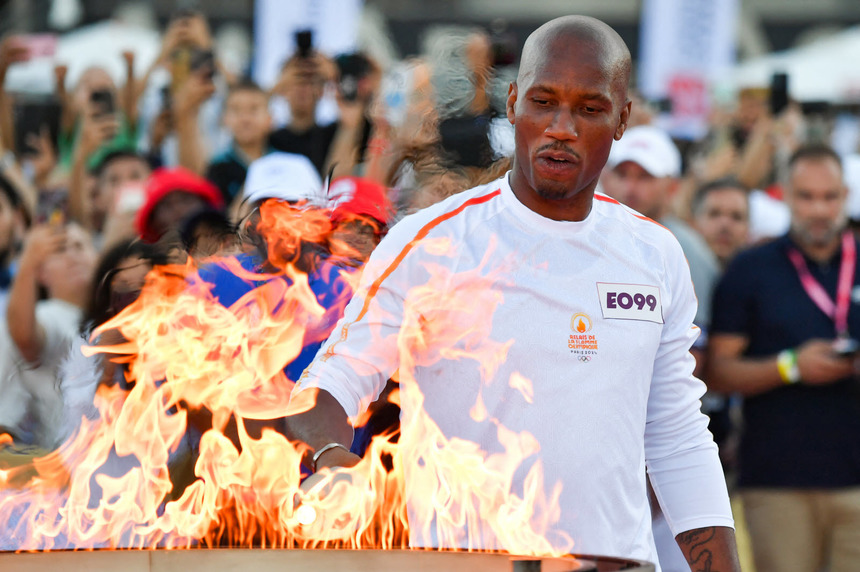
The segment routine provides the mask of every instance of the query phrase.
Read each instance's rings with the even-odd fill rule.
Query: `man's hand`
[[[296,497],[294,516],[299,526],[298,532],[304,538],[322,541],[340,540],[354,537],[367,523],[373,512],[374,495],[369,480],[362,469],[368,468],[366,463],[364,466],[351,468],[337,467],[323,469],[307,478],[300,487],[300,492]]]
[[[63,249],[66,243],[67,235],[65,231],[56,228],[49,225],[41,225],[33,228],[26,237],[24,248],[21,256],[20,265],[27,268],[33,269],[37,268],[49,256]]]
[[[29,50],[26,44],[21,37],[13,35],[6,38],[0,43],[0,73],[5,73],[11,65],[22,62],[27,61],[30,56]]]
[[[854,371],[852,358],[838,356],[833,350],[833,340],[813,339],[806,342],[797,348],[797,360],[802,383],[813,385],[828,384],[851,376]]]
[[[741,572],[737,551],[734,530],[727,527],[707,527],[684,532],[676,536],[676,540],[689,565],[692,572]]]
[[[44,187],[49,177],[57,164],[57,160],[54,145],[51,139],[50,133],[47,127],[43,125],[38,136],[32,133],[27,135],[27,144],[37,151],[31,157],[31,163],[34,171],[33,180],[37,187]]]
[[[179,121],[191,114],[197,114],[201,105],[215,93],[215,87],[205,69],[191,74],[188,78],[176,92],[173,97],[173,104],[174,120]]]
[[[173,130],[173,123],[171,111],[168,109],[164,109],[159,113],[151,123],[150,130],[150,147],[154,150],[160,149],[163,143]]]
[[[115,114],[101,115],[90,112],[84,118],[81,129],[81,133],[78,145],[78,150],[84,158],[88,157],[115,136],[119,129],[119,122]]]

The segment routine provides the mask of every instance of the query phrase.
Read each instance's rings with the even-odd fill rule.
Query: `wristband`
[[[326,452],[332,449],[336,448],[340,448],[348,452],[350,452],[348,448],[340,443],[332,442],[324,446],[315,452],[312,458],[312,468],[315,473],[317,470],[317,463],[320,457]]]
[[[780,352],[777,356],[777,365],[780,377],[785,384],[795,384],[801,381],[800,371],[798,364],[796,351],[792,349],[787,349]]]

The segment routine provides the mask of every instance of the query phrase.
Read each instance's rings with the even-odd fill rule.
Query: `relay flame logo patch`
[[[571,319],[571,329],[578,334],[584,334],[591,330],[593,325],[591,318],[586,313],[575,313]]]
[[[571,318],[570,323],[570,327],[573,333],[569,335],[568,346],[570,353],[576,356],[580,362],[586,363],[596,356],[598,347],[597,338],[595,334],[590,334],[593,327],[593,320],[587,313],[576,313]]]

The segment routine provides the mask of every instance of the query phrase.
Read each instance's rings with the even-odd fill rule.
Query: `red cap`
[[[370,180],[358,177],[340,177],[332,182],[329,189],[329,196],[328,205],[331,212],[331,219],[335,222],[346,220],[357,215],[368,216],[385,225],[389,223],[393,213],[388,199],[386,187]]]
[[[147,182],[145,190],[145,202],[138,212],[135,221],[137,230],[143,240],[147,242],[155,242],[160,238],[151,226],[151,216],[158,203],[171,192],[186,192],[200,197],[213,208],[220,210],[224,205],[222,195],[217,187],[205,179],[182,167],[174,168],[160,168],[153,171]]]

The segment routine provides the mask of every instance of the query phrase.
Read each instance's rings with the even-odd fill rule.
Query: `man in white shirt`
[[[692,376],[694,361],[688,351],[698,332],[692,325],[696,305],[688,269],[678,243],[667,230],[594,190],[612,144],[624,134],[631,107],[626,95],[631,63],[627,47],[611,28],[592,18],[573,16],[553,20],[532,34],[524,47],[518,79],[510,87],[506,113],[516,132],[516,150],[511,172],[501,180],[462,193],[404,219],[392,229],[369,260],[358,291],[341,322],[296,386],[291,405],[298,410],[287,422],[292,436],[310,446],[307,456],[314,468],[354,465],[359,459],[346,451],[353,435],[347,417],[357,415],[381,392],[387,379],[400,368],[403,395],[421,391],[423,408],[445,436],[469,440],[488,453],[500,452],[499,425],[514,433],[530,433],[541,446],[536,456],[544,468],[546,489],[561,481],[559,528],[573,539],[577,551],[656,560],[646,488],[646,468],[682,551],[694,569],[738,570],[731,513],[717,453],[698,404],[705,387]],[[465,356],[488,339],[506,348],[505,359],[491,366]],[[447,336],[437,357],[429,350],[399,351],[406,335],[420,336],[424,349]],[[419,414],[403,401],[401,448],[410,441],[411,420]],[[427,545],[436,540],[410,528],[412,545]],[[406,487],[421,466],[405,464]],[[529,486],[517,473],[512,488]],[[524,378],[532,381],[531,393],[522,390]]]

